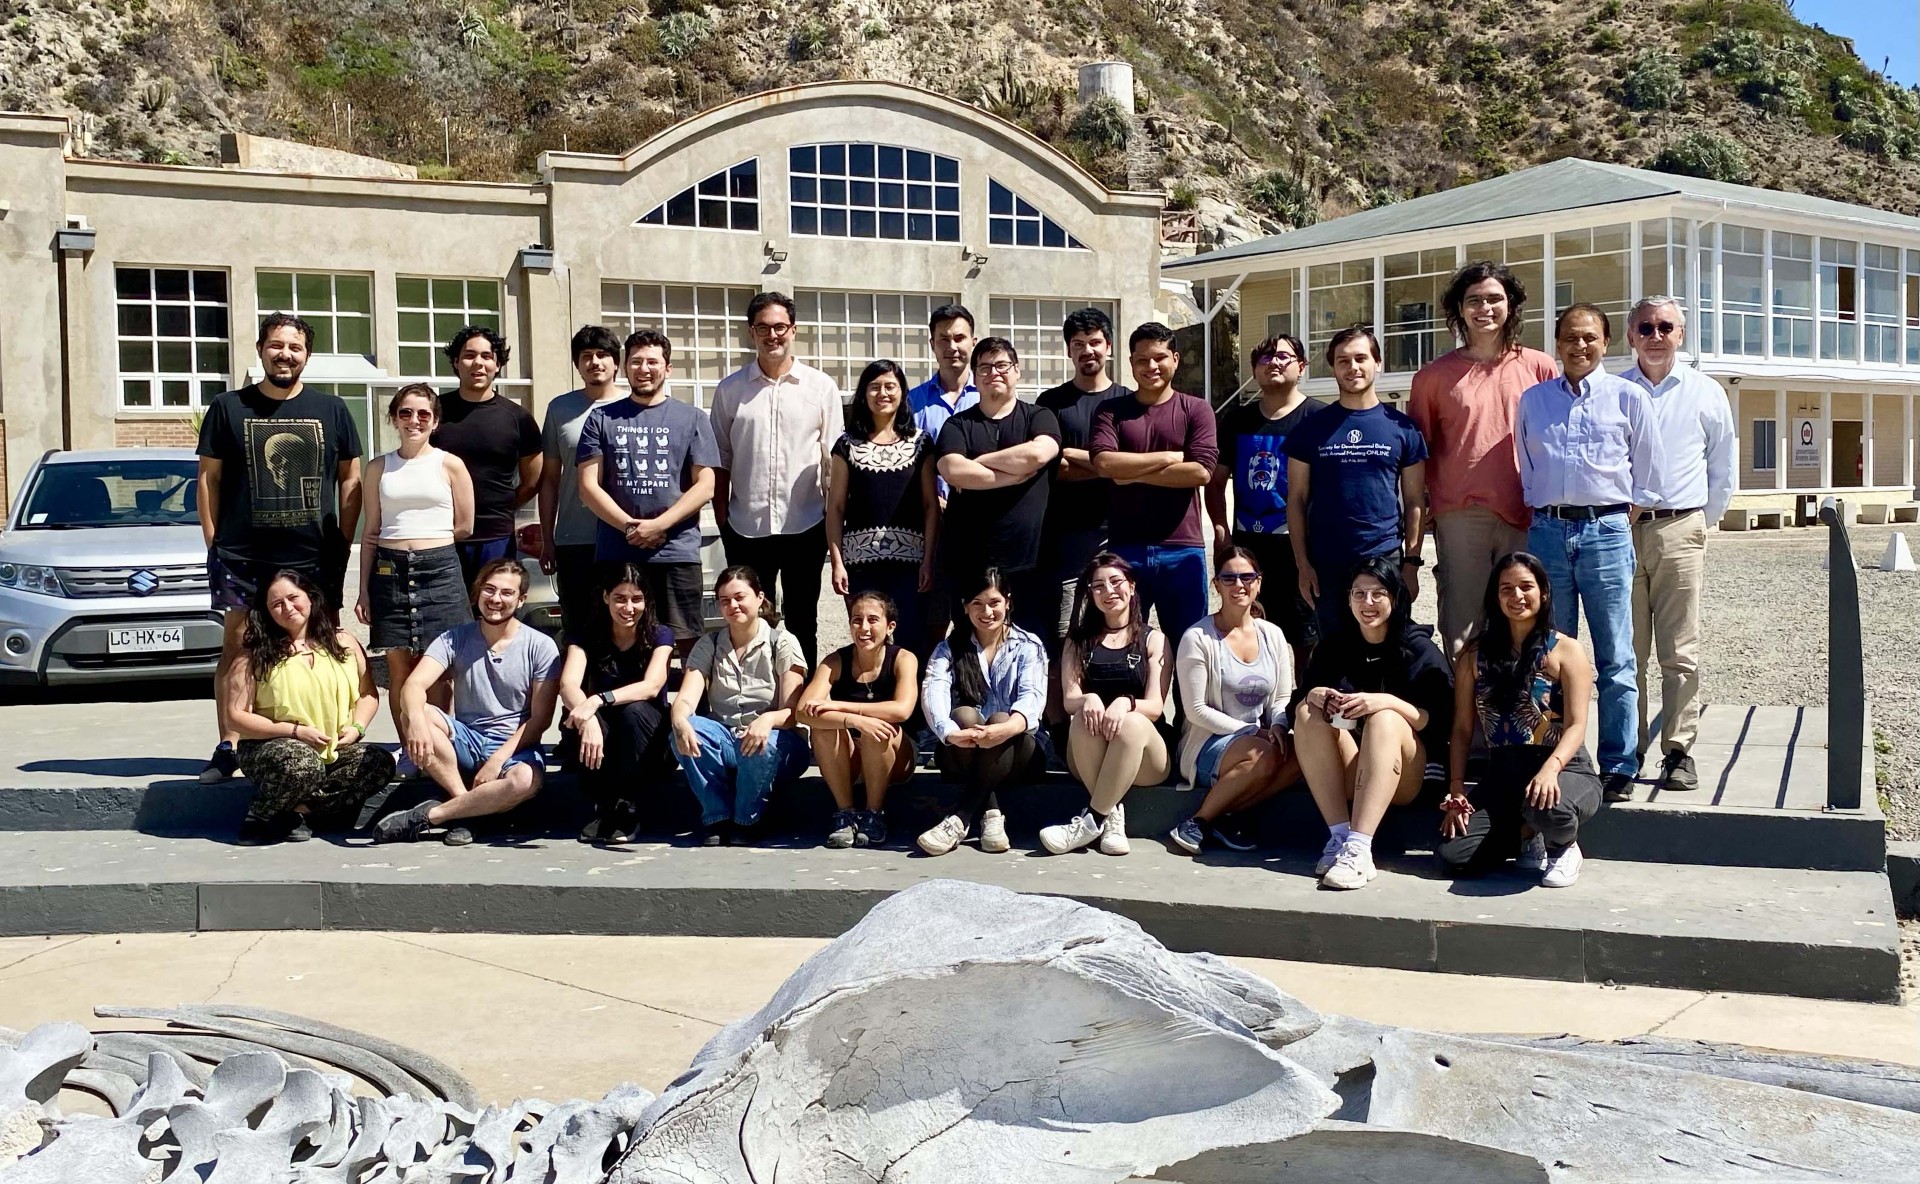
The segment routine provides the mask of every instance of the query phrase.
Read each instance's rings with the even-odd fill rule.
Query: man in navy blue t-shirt
[[[1382,404],[1373,387],[1382,356],[1373,331],[1357,325],[1335,334],[1325,354],[1340,392],[1338,401],[1314,414],[1287,436],[1284,447],[1288,460],[1288,520],[1301,593],[1315,609],[1323,637],[1338,625],[1347,608],[1347,587],[1361,561],[1383,555],[1399,559],[1410,599],[1417,595],[1423,528],[1425,440],[1409,416]]]

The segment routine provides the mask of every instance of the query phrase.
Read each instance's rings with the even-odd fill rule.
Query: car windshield
[[[44,464],[29,491],[16,524],[19,529],[65,529],[95,527],[192,524],[197,521],[196,461],[189,458],[178,460],[109,460]]]

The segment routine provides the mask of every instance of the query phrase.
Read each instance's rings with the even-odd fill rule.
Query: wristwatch
[[[601,693],[598,697],[600,701],[603,705],[612,706],[615,701],[615,693],[610,690]]]

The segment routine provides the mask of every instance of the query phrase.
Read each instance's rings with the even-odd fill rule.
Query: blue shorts
[[[500,747],[500,742],[441,710],[440,715],[449,725],[452,745],[463,781],[471,782],[473,776]],[[544,760],[538,744],[513,753],[501,766],[502,775],[516,764],[528,764],[536,774],[544,773]]]
[[[1209,789],[1217,778],[1218,769],[1228,750],[1237,739],[1252,734],[1255,729],[1249,727],[1237,732],[1214,736],[1205,742],[1196,757],[1194,781],[1194,788],[1200,790]]]

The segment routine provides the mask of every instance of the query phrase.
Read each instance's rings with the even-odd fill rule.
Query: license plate
[[[184,627],[177,625],[164,627],[142,627],[109,629],[107,639],[109,652],[119,654],[179,651],[184,649]]]

